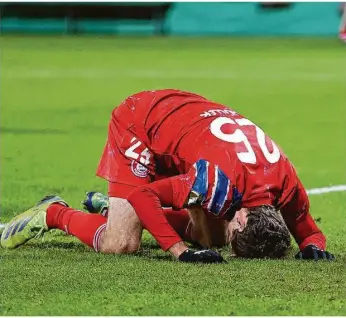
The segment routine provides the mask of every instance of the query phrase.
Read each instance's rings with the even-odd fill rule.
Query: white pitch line
[[[346,185],[338,185],[334,186],[331,186],[319,188],[315,188],[307,190],[307,194],[310,195],[316,195],[333,192],[337,192],[346,191]]]

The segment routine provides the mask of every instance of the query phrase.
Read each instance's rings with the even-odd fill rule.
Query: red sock
[[[165,217],[167,218],[168,222],[183,240],[191,243],[195,243],[195,242],[192,237],[192,224],[190,221],[190,217],[187,210],[185,209],[177,211],[170,209],[163,209]]]
[[[76,237],[88,246],[94,248],[97,252],[101,235],[104,230],[106,226],[107,218],[103,216],[98,214],[94,214],[86,213],[70,208],[58,203],[55,203],[50,206],[47,211],[47,215],[46,220],[47,225],[49,229],[57,228],[66,232]]]
[[[107,218],[98,214],[92,214],[73,209],[57,203],[58,204],[53,204],[48,208],[46,222],[49,229],[57,228],[66,232],[67,233],[76,237],[84,243],[98,251],[98,249],[100,238],[106,226]],[[171,209],[164,209],[164,213],[169,223],[172,227],[185,242],[195,243],[192,237],[192,228],[189,215],[186,210],[175,211]]]

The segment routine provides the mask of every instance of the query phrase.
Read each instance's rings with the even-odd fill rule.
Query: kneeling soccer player
[[[314,222],[309,212],[309,201],[292,165],[275,143],[256,125],[233,110],[192,93],[169,89],[142,92],[129,97],[112,112],[108,138],[98,169],[97,174],[109,181],[109,206],[108,217],[96,214],[88,214],[69,208],[60,197],[47,197],[33,208],[15,218],[7,225],[1,238],[1,246],[11,248],[16,247],[43,231],[53,228],[58,228],[77,237],[83,242],[98,251],[109,253],[129,253],[139,250],[143,226],[156,238],[163,250],[169,251],[181,261],[194,262],[222,262],[222,256],[212,250],[192,251],[182,242],[195,240],[205,247],[221,245],[229,240],[236,254],[245,257],[278,257],[284,255],[289,243],[289,230],[299,245],[302,258],[332,258],[331,254],[325,251],[325,238]],[[177,225],[193,223],[190,230],[177,231]],[[187,207],[192,222],[186,222],[188,214],[182,207]],[[161,206],[169,206],[174,209],[163,210]],[[225,226],[231,230],[224,231]]]

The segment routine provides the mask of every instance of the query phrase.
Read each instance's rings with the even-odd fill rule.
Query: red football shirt
[[[250,207],[266,204],[272,205],[280,210],[291,232],[302,249],[312,242],[322,248],[326,245],[324,238],[309,214],[309,203],[304,189],[300,182],[292,165],[285,155],[273,141],[256,125],[233,110],[192,93],[175,90],[159,90],[142,92],[129,97],[117,108],[113,111],[109,129],[108,140],[96,174],[109,181],[109,195],[128,198],[145,227],[152,233],[164,250],[181,240],[164,218],[161,206],[171,206],[176,209],[182,209],[191,188],[191,180],[182,176],[189,172],[194,162],[204,159],[222,169],[242,196],[242,207]],[[165,180],[155,182],[149,186],[151,182],[160,179]],[[133,192],[131,190],[143,186]],[[166,178],[179,175],[180,177]]]

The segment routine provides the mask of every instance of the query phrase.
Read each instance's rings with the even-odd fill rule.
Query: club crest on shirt
[[[134,175],[138,177],[143,178],[147,177],[149,173],[148,169],[143,165],[140,163],[134,160],[133,160],[131,164],[131,169]]]

